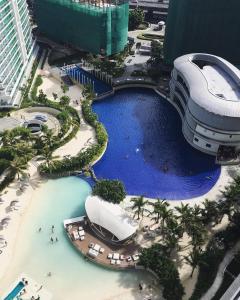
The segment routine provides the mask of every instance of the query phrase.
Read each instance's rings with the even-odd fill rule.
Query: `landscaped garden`
[[[181,300],[184,294],[184,288],[180,278],[181,267],[186,264],[192,267],[188,277],[193,276],[197,268],[199,271],[198,280],[190,300],[199,300],[210,287],[216,276],[219,265],[227,251],[235,245],[239,237],[240,208],[239,204],[240,186],[240,177],[236,177],[233,183],[223,191],[221,199],[217,202],[206,200],[200,205],[191,205],[182,203],[172,208],[165,199],[157,199],[151,202],[143,196],[133,197],[130,201],[132,214],[137,220],[150,219],[154,228],[155,240],[150,247],[141,249],[139,265],[152,270],[156,275],[162,288],[163,297],[167,300]],[[36,67],[35,64],[27,86],[22,89],[23,97],[22,108],[35,107],[48,107],[58,110],[57,118],[60,124],[60,130],[57,135],[44,125],[40,136],[33,136],[28,128],[19,127],[1,133],[0,166],[0,172],[4,177],[0,184],[1,191],[15,178],[19,179],[23,176],[27,176],[28,162],[38,155],[41,162],[39,169],[41,175],[45,177],[66,175],[76,171],[92,171],[91,166],[105,152],[108,141],[108,134],[103,124],[99,121],[98,116],[92,109],[92,102],[94,97],[92,88],[89,84],[83,87],[83,98],[81,102],[82,113],[85,121],[94,128],[97,142],[80,151],[76,156],[60,159],[53,154],[55,150],[69,141],[76,135],[80,127],[80,118],[78,113],[70,104],[70,98],[64,94],[59,100],[57,95],[53,96],[56,101],[50,101],[40,88],[43,82],[41,76],[37,76],[33,83]],[[124,184],[118,180],[101,179],[95,178],[96,183],[92,192],[107,201],[115,203],[121,203],[126,195]],[[115,62],[103,61],[90,61],[106,71],[116,66]],[[214,228],[221,223],[225,217],[228,224],[223,230],[217,232]],[[161,58],[159,53],[153,57],[157,61]],[[132,76],[140,76],[136,71]],[[67,89],[63,85],[63,90]]]

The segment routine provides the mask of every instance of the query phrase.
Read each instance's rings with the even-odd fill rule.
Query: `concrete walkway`
[[[224,274],[226,268],[233,258],[236,253],[240,250],[240,242],[239,242],[229,251],[228,251],[220,265],[218,270],[217,275],[211,287],[210,288],[201,299],[202,300],[208,300],[212,299],[220,287],[222,283]]]

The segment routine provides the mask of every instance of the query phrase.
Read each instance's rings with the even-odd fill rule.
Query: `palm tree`
[[[35,152],[31,146],[25,142],[20,142],[13,147],[12,152],[14,153],[15,157],[20,157],[27,162],[28,161],[34,156]]]
[[[213,223],[211,222],[217,223],[219,219],[219,215],[218,204],[214,201],[210,201],[207,199],[205,199],[203,203],[204,207],[201,212],[203,218],[203,222],[206,224]]]
[[[188,227],[192,220],[192,208],[188,205],[190,204],[183,204],[181,201],[181,205],[176,207],[175,206],[175,210],[179,213],[178,217],[177,217],[180,223],[183,227],[185,231],[186,231]]]
[[[53,140],[54,142],[54,136],[53,131],[52,129],[48,129],[47,125],[42,127],[42,132],[43,134],[41,136],[41,140],[44,145],[50,148],[52,148],[52,147],[54,143]]]
[[[166,215],[167,209],[167,208],[169,205],[170,204],[163,199],[164,200],[162,200],[158,198],[156,202],[150,203],[149,204],[153,206],[153,210],[150,214],[155,216],[151,219],[155,220],[156,224],[159,223],[160,219],[162,219],[162,215]]]
[[[11,160],[10,167],[15,174],[17,174],[18,181],[20,179],[20,175],[25,175],[25,171],[27,168],[27,161],[24,159],[20,157],[16,157],[12,162]]]
[[[188,256],[184,256],[184,258],[188,264],[192,267],[192,271],[190,275],[190,277],[192,277],[194,272],[194,271],[199,264],[200,263],[202,262],[202,253],[201,255],[202,250],[200,249],[193,249],[193,250]]]
[[[136,214],[137,216],[138,221],[140,218],[140,214],[143,217],[144,212],[147,211],[145,207],[148,202],[144,200],[144,196],[139,196],[141,197],[135,197],[130,200],[130,201],[134,203],[133,204],[131,208],[135,211],[134,216],[134,218]]]
[[[44,159],[48,168],[51,168],[54,164],[54,160],[58,158],[60,156],[53,156],[53,154],[52,150],[48,147],[44,147],[42,151],[42,153],[40,157]]]
[[[168,222],[166,221],[173,217],[173,211],[170,209],[168,209],[169,203],[165,200],[157,199],[157,201],[153,203],[149,204],[153,206],[153,211],[149,214],[154,216],[151,218],[156,221],[155,222],[156,224],[160,222],[160,226],[162,231],[162,236],[164,240],[165,238],[165,233],[167,229],[166,223]]]
[[[1,141],[4,147],[10,147],[14,146],[20,142],[22,143],[23,141],[28,142],[30,141],[30,136],[31,138],[30,130],[27,128],[21,127],[17,127],[11,130],[7,130],[0,134],[2,138]]]

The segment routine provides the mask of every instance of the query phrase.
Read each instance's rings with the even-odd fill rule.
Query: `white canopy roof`
[[[120,241],[124,240],[133,235],[136,231],[138,226],[137,222],[128,216],[124,209],[123,209],[117,204],[110,203],[106,201],[103,201],[100,197],[96,196],[88,196],[85,203],[85,207],[87,215],[90,221],[104,228],[113,234]]]
[[[198,53],[194,53],[181,56],[174,61],[175,68],[183,75],[189,86],[191,98],[194,102],[209,112],[223,116],[234,117],[240,117],[240,70],[224,59],[210,54]],[[198,61],[201,60],[206,61],[206,65],[201,70],[194,62],[194,60]]]

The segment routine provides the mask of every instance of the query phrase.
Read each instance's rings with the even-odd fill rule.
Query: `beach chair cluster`
[[[78,240],[83,241],[85,238],[85,230],[84,232],[83,227],[79,226],[78,229],[73,231],[72,234],[73,240]]]
[[[91,242],[89,245],[89,248],[88,255],[93,258],[97,257],[98,255],[104,253],[105,249],[98,244],[95,244]]]
[[[125,257],[124,255],[120,255],[119,253],[109,253],[107,257],[110,261],[110,264],[113,265],[122,265],[120,264],[124,261],[131,262],[133,261],[134,262],[138,260],[139,260],[139,254],[133,254],[135,255]]]

